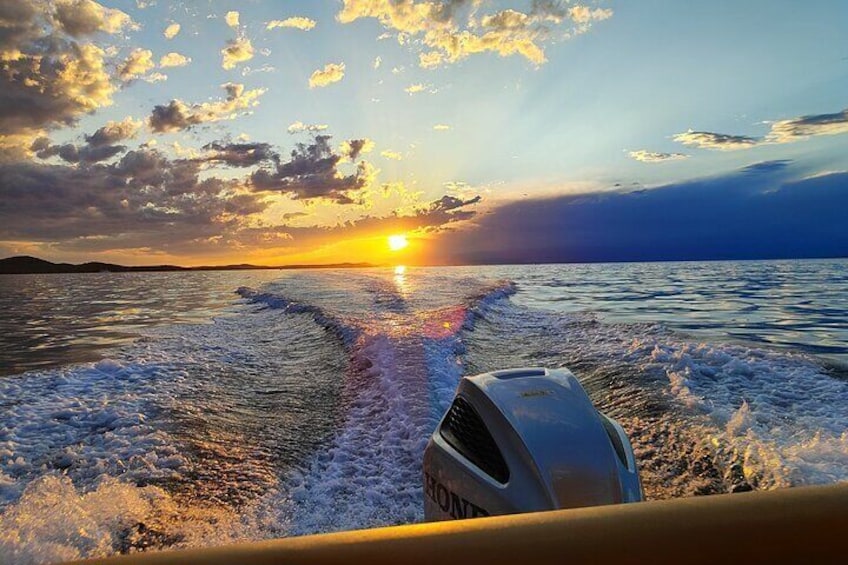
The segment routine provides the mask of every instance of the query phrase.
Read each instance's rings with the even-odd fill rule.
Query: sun
[[[405,235],[392,235],[388,237],[388,245],[391,251],[398,251],[407,247],[408,245],[408,241]]]

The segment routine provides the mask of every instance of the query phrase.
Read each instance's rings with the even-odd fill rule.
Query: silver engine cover
[[[492,372],[461,379],[452,405],[432,435],[424,454],[424,507],[426,520],[455,519],[641,501],[642,492],[632,448],[626,435],[618,423],[597,411],[574,375],[566,369],[523,368]]]

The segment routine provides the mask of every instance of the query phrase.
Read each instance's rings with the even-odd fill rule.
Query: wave
[[[567,366],[574,371],[598,407],[619,419],[630,436],[639,461],[644,487],[650,499],[835,482],[848,479],[848,382],[832,377],[827,369],[811,356],[730,343],[704,343],[693,341],[658,324],[629,324],[603,323],[589,313],[563,314],[520,306],[510,301],[498,303],[496,312],[486,318],[465,341],[468,351],[466,360],[472,372],[490,371],[507,366]]]

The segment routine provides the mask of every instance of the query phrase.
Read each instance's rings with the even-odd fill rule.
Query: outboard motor
[[[444,520],[642,501],[642,493],[632,447],[620,424],[597,411],[573,374],[566,369],[523,368],[491,372],[461,379],[452,404],[430,439],[424,454],[424,507],[426,520]]]

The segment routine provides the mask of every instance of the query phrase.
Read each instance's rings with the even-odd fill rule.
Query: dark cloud
[[[221,86],[227,94],[226,99],[217,101],[189,105],[178,99],[171,100],[168,105],[156,105],[148,119],[148,123],[152,130],[159,133],[176,131],[188,129],[200,123],[213,122],[235,118],[238,114],[258,104],[258,99],[265,93],[266,89],[259,89],[245,90],[242,84],[228,83]]]
[[[77,145],[70,143],[59,145],[52,145],[47,137],[36,138],[30,147],[30,151],[34,152],[38,158],[45,159],[57,156],[69,163],[94,163],[107,160],[127,150],[126,145],[115,145],[117,141],[133,137],[140,127],[140,123],[128,118],[120,122],[111,121],[90,135],[85,135],[86,145]]]
[[[256,190],[286,192],[300,199],[323,198],[346,204],[355,202],[355,192],[369,185],[373,179],[374,171],[368,163],[360,162],[354,174],[344,175],[339,171],[338,166],[343,156],[334,152],[329,142],[332,137],[318,134],[310,144],[299,143],[291,153],[289,161],[279,161],[273,169],[258,169],[251,176],[251,181]]]
[[[273,150],[270,144],[266,143],[229,143],[213,142],[204,146],[203,149],[210,153],[206,156],[199,159],[203,161],[218,162],[231,166],[240,167],[247,167],[257,165],[266,161],[279,161],[279,156],[277,152]]]
[[[126,150],[126,146],[120,145],[110,145],[96,146],[84,145],[80,146],[70,143],[59,145],[51,145],[46,137],[40,137],[32,144],[31,149],[35,153],[38,158],[47,159],[56,156],[69,163],[94,163],[107,160]]]
[[[500,207],[474,221],[474,228],[453,231],[440,236],[432,247],[431,261],[454,263],[521,263],[729,259],[840,256],[848,256],[848,232],[845,228],[844,212],[848,207],[848,173],[836,173],[798,179],[799,172],[786,161],[772,161],[753,165],[729,174],[640,191],[573,195],[541,200],[523,200]]]
[[[372,141],[366,138],[361,139],[356,139],[348,140],[345,146],[346,152],[345,150],[346,155],[350,160],[355,161],[360,155],[369,145],[373,145]]]
[[[120,122],[111,121],[97,130],[92,135],[85,135],[86,142],[93,147],[97,147],[114,144],[120,141],[134,137],[140,128],[142,123],[133,121],[130,117]]]
[[[445,195],[440,199],[431,203],[428,208],[433,211],[448,211],[457,209],[466,206],[478,203],[481,199],[481,196],[476,196],[467,200],[463,200],[453,196]]]
[[[84,245],[102,250],[133,246],[162,249],[239,230],[252,215],[262,212],[267,207],[261,195],[251,193],[235,181],[214,178],[199,179],[200,164],[183,160],[171,161],[157,151],[144,149],[129,152],[119,161],[111,165],[93,164],[85,167],[17,162],[0,166],[0,184],[3,188],[4,205],[0,210],[0,239],[58,242],[63,245]]]

